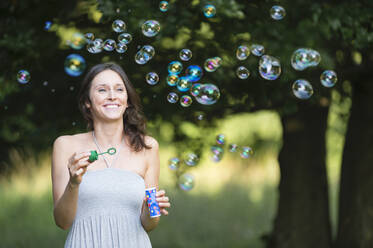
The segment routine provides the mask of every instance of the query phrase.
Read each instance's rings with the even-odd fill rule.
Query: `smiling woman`
[[[155,228],[158,224],[160,217],[151,218],[150,211],[146,204],[145,189],[153,187],[157,188],[156,199],[161,214],[168,215],[167,208],[171,206],[164,190],[158,190],[158,183],[160,171],[158,149],[158,144],[155,139],[145,134],[145,121],[141,111],[140,99],[125,73],[120,66],[112,63],[107,63],[94,66],[85,77],[79,95],[79,107],[87,123],[88,132],[58,137],[54,143],[52,161],[52,177],[54,208],[54,216],[56,224],[63,229],[70,229],[66,242],[64,247],[152,247],[147,233]],[[97,149],[100,153],[97,160],[89,160],[92,151]],[[118,152],[109,155],[102,152],[113,148]]]

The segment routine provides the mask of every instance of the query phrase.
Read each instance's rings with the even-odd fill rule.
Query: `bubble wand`
[[[114,155],[116,153],[116,149],[113,147],[111,148],[109,148],[106,152],[100,153],[99,154],[96,150],[92,150],[90,155],[89,158],[89,162],[93,162],[98,159],[98,156],[101,155],[105,154],[106,153],[110,155]]]

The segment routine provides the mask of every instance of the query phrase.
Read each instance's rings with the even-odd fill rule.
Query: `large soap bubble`
[[[87,44],[87,48],[88,52],[93,53],[93,54],[100,53],[102,51],[103,45],[103,40],[99,38],[96,39],[91,42]]]
[[[242,45],[238,47],[236,51],[236,55],[237,59],[241,60],[245,60],[250,55],[250,51],[249,47],[245,46],[246,45]]]
[[[194,186],[195,184],[195,180],[193,175],[186,173],[182,175],[181,175],[178,181],[179,186],[182,190],[186,191],[190,191]]]
[[[197,154],[193,153],[189,153],[184,161],[186,165],[190,166],[191,167],[196,166],[198,164],[199,160],[199,158]]]
[[[171,158],[168,162],[168,167],[172,170],[178,170],[180,166],[180,162],[179,158],[175,157],[173,158]]]
[[[337,75],[334,71],[330,70],[327,70],[323,72],[320,77],[320,82],[321,80],[322,85],[329,88],[334,86],[337,82]]]
[[[216,85],[212,84],[203,84],[200,89],[199,92],[199,94],[195,97],[198,103],[205,105],[211,105],[217,102],[217,101],[220,97],[220,91],[218,87]]]
[[[309,99],[313,94],[313,88],[311,84],[306,80],[302,79],[299,79],[294,82],[292,87],[293,93],[297,98],[305,100],[305,99]]]
[[[321,57],[319,53],[315,50],[314,50],[307,48],[298,48],[292,55],[291,59],[291,63],[292,67],[296,70],[301,71],[309,67],[316,66],[320,63],[321,59]]]
[[[161,28],[159,22],[155,20],[149,20],[145,22],[144,23],[142,26],[142,31],[145,36],[150,37],[156,36],[159,32]]]
[[[265,55],[264,55],[260,58],[259,65],[259,72],[262,77],[267,80],[274,80],[278,78],[280,76],[281,72],[281,66],[280,61],[276,58],[271,56]]]
[[[81,56],[77,54],[71,54],[65,58],[64,67],[66,73],[71,76],[76,77],[80,76],[84,71],[86,67],[86,63],[85,59]]]

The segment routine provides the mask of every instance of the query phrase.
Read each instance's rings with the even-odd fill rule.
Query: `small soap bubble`
[[[176,86],[177,88],[180,92],[184,92],[189,91],[192,86],[192,82],[191,82],[189,77],[185,76],[181,77],[180,77],[178,82]]]
[[[132,35],[128,33],[123,33],[119,35],[118,38],[118,42],[120,42],[125,44],[129,44],[132,40]]]
[[[44,26],[44,30],[49,31],[52,25],[52,22],[50,21],[46,21]]]
[[[186,164],[191,167],[196,166],[198,164],[199,160],[198,154],[197,156],[195,153],[189,153],[184,161],[185,163]]]
[[[245,60],[250,55],[250,51],[249,47],[245,46],[246,45],[242,45],[238,47],[236,51],[236,55],[237,59],[241,60]]]
[[[211,157],[212,161],[216,162],[220,162],[223,157],[224,153],[224,149],[222,147],[218,146],[211,146],[212,157],[211,155]]]
[[[180,165],[180,161],[179,158],[175,157],[170,159],[169,158],[168,165],[169,169],[174,170],[174,171],[179,169]]]
[[[182,174],[178,180],[178,183],[180,188],[185,191],[189,191],[193,188],[195,184],[195,180],[193,175],[186,173]]]
[[[226,144],[225,143],[225,135],[223,134],[219,134],[218,136],[217,134],[216,140],[217,144],[222,145]]]
[[[145,55],[146,54],[142,51],[138,51],[135,55],[135,62],[138,64],[142,65],[148,62],[148,60],[149,56]]]
[[[120,13],[120,9],[118,7],[116,10],[117,15],[118,14]]]
[[[47,86],[48,84],[47,80],[46,82],[45,80],[43,83],[43,86]]]
[[[197,102],[203,105],[211,105],[217,102],[220,97],[220,91],[218,87],[216,85],[212,84],[203,84],[200,89],[199,94],[199,95],[195,97]]]
[[[178,83],[180,79],[179,79],[178,75],[174,74],[169,74],[166,79],[168,85],[173,86],[177,85],[177,83]]]
[[[84,36],[87,43],[90,43],[94,41],[95,37],[93,33],[86,33]]]
[[[319,53],[315,50],[314,50],[307,48],[299,48],[292,54],[291,61],[292,66],[295,70],[302,71],[307,68],[310,67],[316,66],[320,63],[321,59],[321,57]]]
[[[67,56],[64,63],[64,68],[66,73],[71,76],[76,77],[80,76],[84,71],[86,67],[86,63],[85,59],[81,56],[77,54],[71,54]]]
[[[192,99],[191,97],[187,95],[183,95],[180,99],[180,105],[184,107],[189,107],[192,103]]]
[[[205,16],[205,17],[210,18],[214,17],[216,14],[216,9],[214,5],[208,4],[203,7],[203,12]]]
[[[285,17],[286,13],[285,9],[281,6],[275,5],[270,9],[270,14],[272,18],[272,19],[277,20],[281,20]]]
[[[161,28],[159,22],[155,20],[149,20],[145,22],[144,22],[142,26],[142,32],[145,36],[149,37],[153,37],[157,35],[159,32]]]
[[[329,88],[334,86],[337,82],[337,75],[334,71],[330,70],[327,70],[323,72],[320,77],[320,82],[321,80],[322,85]]]
[[[86,43],[86,39],[84,35],[80,33],[76,32],[78,33],[74,33],[69,43],[70,47],[76,50],[80,50],[85,44]]]
[[[252,44],[251,47],[251,53],[256,56],[260,57],[261,56],[265,53],[265,49],[264,46],[263,46],[259,44]]]
[[[87,46],[88,53],[89,52],[94,54],[99,53],[102,51],[103,45],[103,40],[99,38],[95,39],[92,43],[88,43]]]
[[[168,10],[169,4],[167,1],[161,1],[159,5],[159,8],[161,12],[166,12]]]
[[[119,33],[121,33],[125,31],[126,29],[126,25],[124,21],[118,19],[114,21],[113,20],[112,27],[113,31]]]
[[[167,101],[171,103],[176,103],[179,99],[178,95],[176,95],[178,94],[174,92],[170,92],[167,96]]]
[[[72,126],[76,126],[76,122],[72,122]]]
[[[30,80],[31,77],[29,72],[26,70],[20,70],[19,72],[18,70],[17,77],[17,81],[22,84],[27,84]]]
[[[259,72],[262,77],[267,80],[274,80],[278,78],[280,76],[281,72],[281,66],[280,61],[276,58],[271,56],[265,55],[264,55],[260,58],[259,65]]]
[[[185,72],[185,74],[190,78],[188,79],[192,82],[195,82],[201,79],[203,75],[203,71],[201,67],[197,65],[191,65],[189,66],[188,66]]]
[[[292,87],[293,93],[297,98],[305,100],[305,99],[309,99],[313,94],[313,88],[311,84],[306,80],[302,79],[299,79],[294,82]]]
[[[51,88],[51,93],[55,93],[56,90],[53,88],[52,90]]]
[[[203,84],[198,83],[194,83],[196,84],[193,84],[190,90],[191,95],[195,97],[196,97],[201,94],[200,93],[202,85]]]
[[[153,46],[149,45],[145,45],[140,49],[148,58],[148,60],[152,59],[155,54],[155,50]]]
[[[112,51],[114,50],[116,46],[116,42],[112,39],[106,39],[103,44],[103,49],[106,51]]]
[[[192,51],[189,49],[182,49],[179,54],[180,59],[183,61],[189,61],[192,57]]]
[[[159,81],[159,77],[157,73],[155,72],[149,72],[146,76],[146,82],[151,85],[154,85],[158,83]]]
[[[237,68],[236,73],[237,77],[241,79],[246,79],[250,76],[250,72],[245,66],[241,66]]]
[[[237,151],[238,149],[238,145],[236,144],[230,144],[229,147],[229,151],[232,152],[232,153]]]
[[[74,86],[71,86],[69,87],[70,91],[74,91],[75,87],[74,89]]]
[[[183,66],[181,62],[177,61],[174,61],[170,62],[168,66],[168,70],[169,74],[176,74],[176,75],[180,73],[181,73],[181,72],[183,68]]]
[[[203,112],[198,111],[198,113],[197,111],[194,115],[196,119],[196,120],[201,121],[204,119],[204,115]]]
[[[241,157],[246,159],[252,156],[253,155],[253,151],[252,148],[248,147],[242,147],[241,154],[240,152]]]
[[[208,72],[213,72],[221,66],[221,61],[222,61],[220,57],[213,57],[215,58],[210,58],[206,59],[204,65],[204,69]]]
[[[4,107],[4,110],[8,110],[8,106],[6,104]]]
[[[127,45],[124,43],[120,42],[115,45],[115,50],[119,53],[125,53],[127,50]]]

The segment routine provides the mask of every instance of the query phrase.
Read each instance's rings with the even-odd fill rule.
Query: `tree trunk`
[[[340,187],[338,228],[337,237],[335,244],[336,248],[369,248],[373,247],[373,152],[373,113],[372,109],[373,105],[373,82],[365,81],[364,83],[356,82],[353,86],[351,112],[347,130],[343,154]]]
[[[282,117],[283,133],[283,146],[279,155],[279,160],[281,177],[279,187],[279,200],[277,214],[274,224],[274,228],[267,245],[268,248],[330,248],[332,243],[331,238],[331,226],[329,216],[328,189],[326,170],[326,154],[325,135],[327,124],[327,119],[329,107],[323,107],[315,105],[308,105],[301,103],[298,112],[294,115]]]

